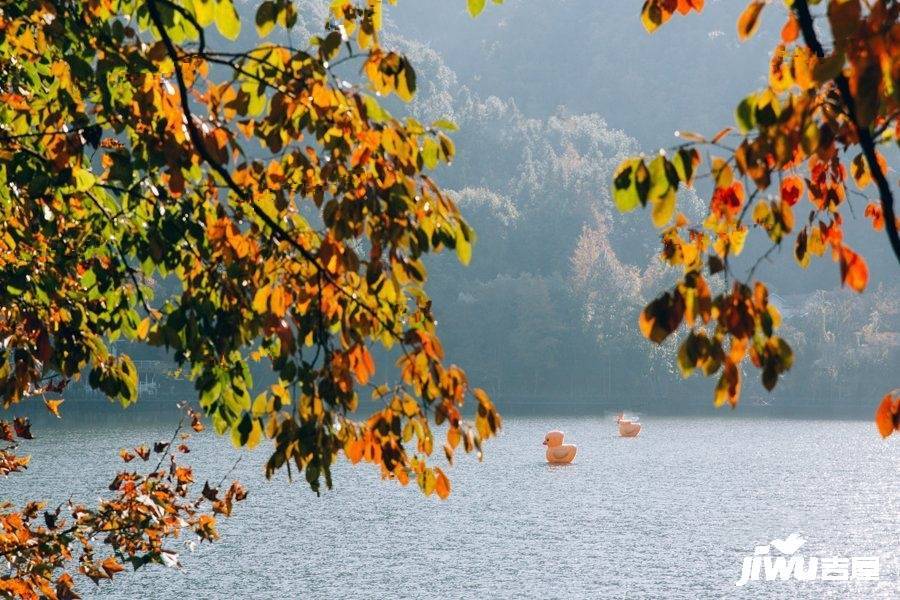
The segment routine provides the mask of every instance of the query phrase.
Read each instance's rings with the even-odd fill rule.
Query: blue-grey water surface
[[[267,455],[265,445],[246,453],[234,472],[251,494],[220,527],[222,540],[192,552],[178,543],[184,571],[154,566],[95,587],[83,578],[79,583],[85,598],[672,598],[771,597],[897,598],[900,592],[900,439],[881,440],[871,422],[708,417],[688,418],[645,418],[644,430],[637,439],[617,438],[612,417],[508,418],[500,438],[487,444],[483,464],[468,456],[448,470],[454,489],[448,502],[422,496],[416,488],[381,480],[370,466],[337,465],[334,489],[317,498],[300,480],[288,485],[284,476],[266,482],[261,469]],[[100,495],[119,466],[118,448],[169,437],[171,424],[71,424],[65,420],[42,424],[29,448],[33,457],[29,471],[1,482],[0,498],[38,497],[59,502],[71,494],[86,502]],[[881,569],[878,582],[759,581],[737,588],[742,559],[758,546],[796,531],[808,541],[797,553],[809,556],[878,556]],[[189,459],[200,481],[219,481],[240,454],[225,440],[206,433],[194,438]],[[580,448],[574,466],[550,467],[543,461],[543,434],[558,427]]]

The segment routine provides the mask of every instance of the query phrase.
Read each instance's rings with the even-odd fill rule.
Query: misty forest
[[[895,216],[900,128],[900,5],[893,0],[614,0],[331,0],[8,0],[0,4],[0,439],[0,555],[0,598],[132,597],[155,583],[147,568],[111,596],[130,571],[153,565],[194,577],[182,544],[206,561],[194,598],[238,592],[209,565],[247,566],[272,559],[254,534],[229,547],[229,533],[255,526],[273,532],[272,548],[292,548],[291,529],[272,524],[273,506],[291,505],[291,520],[314,529],[302,583],[240,583],[257,596],[433,596],[432,579],[395,582],[351,551],[346,565],[323,549],[350,546],[347,530],[405,548],[437,540],[424,556],[437,562],[466,547],[438,525],[494,532],[484,548],[519,530],[525,540],[567,539],[565,559],[537,546],[478,595],[550,594],[556,560],[573,570],[560,591],[567,597],[628,597],[578,552],[617,566],[636,597],[722,597],[734,583],[677,576],[658,534],[640,518],[701,531],[714,498],[734,498],[731,528],[709,532],[717,576],[738,579],[735,550],[796,527],[833,533],[830,543],[877,540],[881,574],[874,588],[850,587],[848,595],[889,597],[897,556],[885,535],[896,528],[896,446],[900,424],[900,219]],[[613,550],[553,509],[543,525],[540,484],[560,503],[597,486],[609,491],[575,503],[572,519],[604,525],[622,518],[642,540],[631,550],[626,535]],[[817,462],[790,466],[794,490],[778,488],[783,474],[753,464],[748,448],[801,460],[818,447]],[[780,510],[798,495],[852,512],[852,525]],[[485,565],[468,556],[442,583],[454,598]],[[575,462],[572,470],[537,471],[527,454],[543,437],[548,464]],[[159,597],[182,595],[183,581],[166,575]],[[644,571],[628,571],[630,551],[654,558]],[[634,439],[634,447],[612,446],[603,426]],[[707,459],[719,487],[698,491]],[[690,554],[690,536],[679,529],[672,542]],[[372,555],[415,560],[379,544]],[[494,549],[508,560],[522,539]],[[681,510],[653,513],[681,495]],[[482,507],[496,504],[501,519],[491,522]],[[95,441],[113,454],[93,461]],[[855,469],[846,452],[872,468]],[[766,498],[768,512],[747,501]]]
[[[469,266],[441,257],[428,258],[428,285],[446,352],[498,401],[511,407],[563,402],[585,406],[602,397],[627,395],[651,410],[673,402],[705,408],[710,404],[707,382],[682,379],[670,349],[654,348],[635,326],[639,311],[674,277],[657,258],[659,246],[650,223],[619,212],[612,201],[610,181],[617,165],[626,157],[674,146],[677,129],[712,132],[733,122],[733,110],[748,89],[766,82],[766,53],[779,35],[775,27],[742,44],[731,33],[741,6],[723,4],[648,37],[629,3],[601,6],[569,0],[538,8],[531,1],[512,2],[473,19],[451,2],[401,6],[385,15],[384,44],[405,54],[416,69],[418,89],[410,104],[389,100],[388,105],[427,124],[445,118],[460,127],[453,135],[458,158],[434,174],[479,236]],[[815,261],[803,272],[787,246],[759,266],[784,320],[784,336],[795,349],[796,361],[788,376],[771,394],[752,381],[744,393],[750,400],[812,409],[872,412],[859,397],[880,398],[886,390],[877,375],[900,362],[900,312],[896,268],[890,250],[864,215],[866,196],[849,192],[846,234],[869,260],[871,270],[865,295],[843,289],[837,265],[828,260]],[[123,343],[135,360],[160,361],[147,367],[159,391],[146,399],[151,402],[191,393],[191,386],[168,377],[176,367],[166,352]],[[300,2],[294,39],[304,40],[315,34],[329,15],[326,2]],[[750,250],[735,259],[735,272],[744,276],[767,249],[765,231],[750,231]],[[706,213],[704,194],[688,190],[679,197],[679,210],[697,218]],[[615,56],[596,57],[597,47],[612,47],[634,67],[624,72]],[[160,298],[178,289],[178,281],[155,276]],[[257,40],[254,29],[246,26],[238,41],[248,46]],[[66,392],[103,396],[85,383]],[[252,20],[252,2],[238,2],[238,12]],[[357,67],[346,66],[343,73],[350,78]],[[272,379],[263,367],[258,376]]]

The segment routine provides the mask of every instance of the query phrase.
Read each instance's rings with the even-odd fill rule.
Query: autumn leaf
[[[360,440],[354,439],[347,442],[344,446],[344,452],[347,457],[353,464],[357,464],[362,459],[364,448],[364,443]]]
[[[795,17],[791,14],[782,29],[781,34],[782,43],[788,44],[795,41],[799,34],[799,25]]]
[[[119,563],[115,558],[109,557],[102,562],[102,569],[105,571],[107,575],[111,577],[115,574],[120,572],[124,570],[124,566]]]
[[[150,448],[145,444],[133,448],[135,452],[142,460],[146,461],[150,458]]]
[[[880,232],[884,227],[884,217],[882,207],[874,202],[871,202],[866,205],[864,212],[864,216],[871,219],[873,229]]]
[[[191,424],[191,428],[196,432],[201,432],[204,430],[204,426],[201,420],[200,415],[196,413],[192,413]]]
[[[875,424],[881,436],[885,438],[889,436],[895,431],[900,430],[900,393],[894,391],[885,395],[876,410],[875,415]]]
[[[780,193],[782,201],[786,202],[790,206],[794,206],[799,200],[804,189],[803,180],[797,176],[791,176],[786,178],[782,181]]]
[[[762,10],[765,6],[765,2],[758,0],[752,0],[747,6],[741,14],[737,23],[737,27],[738,37],[740,41],[745,41],[754,35],[758,29],[760,22],[760,15]]]
[[[840,250],[840,260],[841,280],[843,285],[847,285],[856,292],[861,293],[866,287],[868,280],[868,268],[864,259],[858,254],[846,246],[842,246]]]
[[[29,440],[33,439],[30,420],[28,417],[18,417],[14,419],[13,424],[16,434],[19,438]]]
[[[451,490],[449,480],[440,468],[435,467],[436,479],[434,490],[441,499],[446,499],[449,497]]]
[[[64,399],[46,399],[45,397],[44,402],[46,407],[49,412],[58,418],[62,418],[59,412],[59,407],[64,401]]]

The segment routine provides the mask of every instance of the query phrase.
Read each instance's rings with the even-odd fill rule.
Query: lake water
[[[85,598],[578,598],[669,598],[774,597],[897,598],[900,591],[900,439],[880,440],[871,422],[715,417],[645,419],[644,430],[638,439],[618,439],[612,417],[507,418],[501,437],[487,445],[483,464],[468,456],[448,470],[454,489],[448,502],[424,497],[414,488],[380,480],[371,467],[338,465],[334,489],[317,498],[303,483],[263,479],[264,446],[245,454],[234,474],[251,492],[232,518],[221,522],[222,540],[191,553],[181,546],[184,572],[154,566],[95,588],[87,579],[79,582]],[[171,436],[171,424],[68,423],[65,419],[35,427],[40,438],[29,445],[33,457],[30,471],[1,482],[0,497],[63,500],[73,491],[82,500],[96,499],[120,465],[117,449]],[[743,558],[756,547],[797,532],[808,541],[796,554],[806,556],[879,557],[879,581],[754,581],[737,588]],[[193,440],[190,460],[200,480],[218,481],[239,455],[227,441],[204,433]],[[552,468],[543,462],[543,434],[559,427],[579,449],[575,465]]]

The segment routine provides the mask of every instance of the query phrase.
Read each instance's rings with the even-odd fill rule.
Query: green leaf
[[[441,128],[447,131],[457,131],[458,127],[455,123],[449,120],[445,119],[440,119],[433,122],[432,125],[433,128]]]
[[[425,139],[422,151],[422,155],[425,166],[429,169],[433,169],[437,167],[438,163],[438,155],[439,147],[437,143],[434,139],[429,137]]]
[[[468,265],[471,259],[472,247],[470,239],[471,237],[471,232],[467,229],[464,230],[461,226],[457,226],[455,240],[455,249],[458,258],[463,265]]]
[[[373,121],[377,123],[382,123],[391,118],[390,113],[384,109],[374,97],[364,94],[363,99],[366,109],[367,116]]]
[[[84,288],[89,289],[95,285],[97,281],[95,272],[91,269],[87,269],[83,274],[80,279],[80,283]]]
[[[75,183],[75,187],[77,191],[86,191],[92,188],[96,181],[94,175],[88,170],[82,168],[78,168],[73,171],[73,176]]]
[[[231,41],[235,41],[238,37],[240,33],[240,21],[232,0],[219,0],[215,15],[215,22],[218,30],[222,36]]]
[[[755,112],[756,106],[756,98],[755,94],[751,94],[742,100],[736,109],[735,113],[735,117],[741,133],[745,134],[752,130],[756,124]]]

